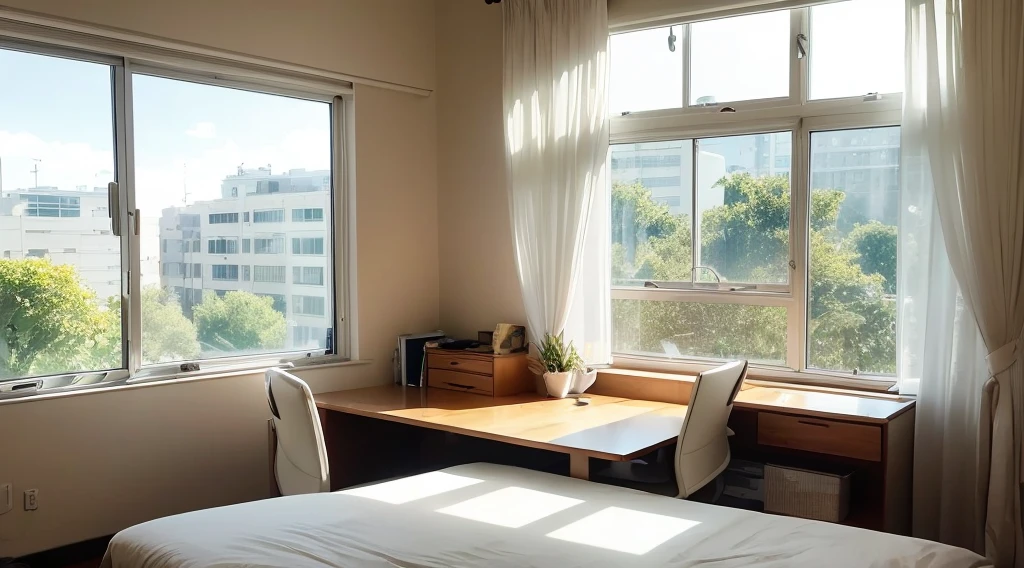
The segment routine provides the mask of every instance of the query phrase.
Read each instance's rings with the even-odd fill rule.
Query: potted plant
[[[540,353],[540,359],[544,369],[543,375],[548,395],[557,398],[565,398],[573,384],[576,373],[584,368],[582,359],[571,341],[566,346],[562,333],[556,336],[546,333],[543,342],[537,346]]]

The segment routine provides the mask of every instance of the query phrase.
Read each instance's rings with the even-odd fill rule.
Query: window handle
[[[802,33],[798,33],[796,37],[796,44],[798,55],[798,59],[802,59],[807,56],[808,48],[808,39],[806,35]]]
[[[111,233],[116,236],[121,236],[121,227],[119,190],[119,186],[117,182],[108,182],[108,214],[111,220]]]

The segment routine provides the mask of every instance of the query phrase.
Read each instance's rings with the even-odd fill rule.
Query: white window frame
[[[657,27],[674,26],[680,30],[677,49],[683,49],[683,107],[624,113],[610,118],[610,145],[647,142],[670,141],[788,131],[793,133],[790,185],[791,189],[790,256],[794,264],[788,286],[758,285],[756,290],[732,291],[724,286],[714,289],[681,286],[676,289],[611,286],[611,299],[674,301],[697,303],[724,303],[787,308],[786,360],[784,365],[751,364],[758,376],[778,380],[890,391],[896,383],[895,377],[848,373],[809,368],[807,362],[807,325],[809,261],[808,232],[810,133],[814,131],[864,128],[901,125],[902,92],[834,99],[809,100],[808,61],[814,50],[812,44],[806,56],[801,57],[797,45],[797,35],[809,36],[810,7],[790,9],[790,97],[772,99],[716,103],[711,105],[690,105],[690,43],[689,24],[659,22]],[[714,366],[718,361],[699,357],[671,358],[614,352],[614,366],[633,369],[695,373]],[[615,33],[631,33],[631,29]]]
[[[199,373],[255,369],[301,361],[305,364],[347,362],[356,354],[351,319],[354,288],[350,263],[350,243],[354,236],[350,190],[354,177],[347,154],[351,152],[353,87],[333,77],[317,77],[287,69],[274,69],[269,62],[254,63],[225,56],[208,62],[201,57],[183,59],[173,47],[155,46],[142,48],[130,40],[111,39],[103,34],[24,25],[0,19],[0,49],[102,64],[111,67],[114,145],[117,186],[112,223],[119,223],[122,279],[122,363],[120,368],[0,380],[0,400],[150,381],[197,375],[193,362],[199,364]],[[323,238],[330,241],[331,254],[327,256],[327,278],[332,278],[334,331],[330,349],[281,352],[253,356],[245,355],[143,366],[141,352],[141,286],[140,233],[141,215],[136,205],[131,79],[134,74],[151,75],[255,92],[319,101],[330,105],[331,159],[331,230]],[[13,389],[33,382],[31,388]],[[200,219],[200,225],[209,224],[207,219]],[[160,248],[167,246],[162,238]]]

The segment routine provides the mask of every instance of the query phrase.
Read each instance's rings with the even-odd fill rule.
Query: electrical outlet
[[[27,511],[36,510],[38,507],[38,489],[29,489],[24,491],[24,509]]]
[[[13,508],[13,504],[12,483],[6,483],[0,484],[0,515],[7,513]]]

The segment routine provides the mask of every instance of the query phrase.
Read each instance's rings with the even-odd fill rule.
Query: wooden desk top
[[[686,410],[684,405],[593,395],[589,405],[577,406],[574,399],[549,399],[530,394],[494,398],[439,389],[383,386],[314,395],[317,406],[322,409],[364,416],[536,448],[616,461],[627,461],[674,442],[681,429]]]
[[[735,399],[735,408],[748,408],[824,418],[830,418],[867,423],[885,423],[907,410],[915,404],[914,400],[861,396],[839,393],[769,387],[752,386],[741,391]]]

